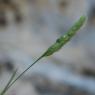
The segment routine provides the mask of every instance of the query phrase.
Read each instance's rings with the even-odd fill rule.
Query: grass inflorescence
[[[47,49],[46,52],[45,52],[33,63],[26,69],[18,76],[15,78],[15,77],[17,70],[14,72],[8,83],[0,94],[0,95],[4,95],[7,91],[20,77],[26,72],[35,64],[40,60],[45,57],[49,56],[60,50],[65,44],[71,40],[71,39],[83,25],[86,19],[86,17],[85,16],[81,16],[79,20],[71,27],[65,35],[63,35],[56,40],[56,42]]]

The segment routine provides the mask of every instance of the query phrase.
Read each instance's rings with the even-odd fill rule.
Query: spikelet
[[[83,25],[86,19],[86,17],[85,16],[81,16],[79,20],[72,26],[66,34],[57,39],[55,43],[50,47],[48,49],[43,55],[43,57],[49,56],[61,49],[69,40],[70,42],[70,40],[76,33]]]

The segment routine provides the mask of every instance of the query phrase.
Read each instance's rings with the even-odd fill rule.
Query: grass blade
[[[3,90],[0,94],[0,95],[4,95],[8,89],[8,87],[13,80],[17,72],[17,69],[12,75],[10,79],[7,84]]]

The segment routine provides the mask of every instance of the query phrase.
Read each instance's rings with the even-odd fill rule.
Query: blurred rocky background
[[[30,69],[22,78],[18,80],[6,94],[7,95],[95,95],[95,0],[0,0],[0,89],[2,90],[7,83],[15,69],[18,68],[18,70],[17,75],[18,75],[37,59],[52,43],[54,43],[57,38],[67,32],[67,31],[79,17],[83,15],[87,16],[87,20],[85,25],[84,26],[69,43],[64,46],[61,50],[50,57],[46,58],[43,59]]]

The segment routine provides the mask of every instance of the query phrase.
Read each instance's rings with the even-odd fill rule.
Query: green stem
[[[41,59],[44,57],[42,56],[40,57],[32,64],[19,75],[8,87],[7,90],[17,81],[20,77],[24,75],[24,73],[25,73],[34,65]]]

